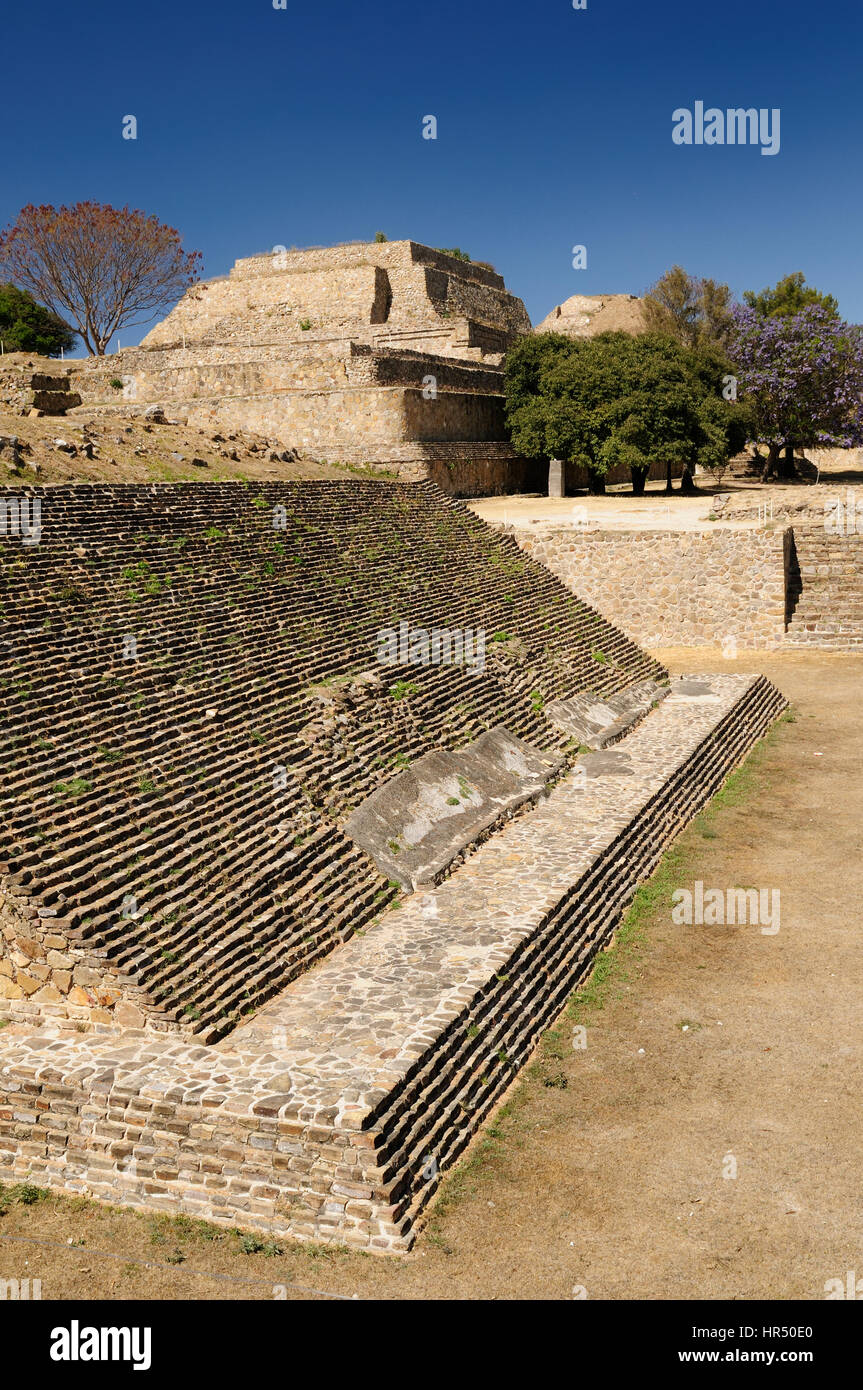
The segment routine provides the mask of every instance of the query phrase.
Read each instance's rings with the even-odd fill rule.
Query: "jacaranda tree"
[[[766,317],[753,307],[735,307],[733,337],[730,347],[741,399],[751,411],[753,438],[767,446],[768,453],[762,480],[766,480],[777,474],[781,450],[820,445],[850,447],[863,444],[863,328],[840,321],[830,309],[814,302],[795,314]],[[783,475],[794,469],[786,463]]]

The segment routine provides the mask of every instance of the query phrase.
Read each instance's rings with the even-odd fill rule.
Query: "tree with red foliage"
[[[125,324],[146,314],[151,318],[199,279],[200,252],[183,252],[179,233],[144,212],[86,201],[67,207],[29,205],[21,210],[16,222],[0,234],[0,266],[17,285],[31,291],[39,301],[72,320],[90,355],[103,356],[112,336]]]

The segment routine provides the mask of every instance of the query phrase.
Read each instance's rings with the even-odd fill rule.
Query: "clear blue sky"
[[[672,263],[728,282],[736,293],[766,285],[793,269],[838,298],[843,317],[863,322],[863,180],[860,176],[863,15],[849,0],[701,0],[589,0],[586,11],[574,11],[571,0],[314,1],[275,10],[271,0],[147,0],[137,4],[48,2],[7,8],[3,21],[5,137],[0,158],[0,226],[10,222],[24,203],[98,201],[141,207],[180,229],[187,248],[203,251],[205,276],[227,273],[236,258],[280,244],[300,246],[372,238],[376,230],[438,246],[458,246],[496,265],[535,321],[572,293],[641,292]],[[675,146],[671,139],[673,109],[708,106],[781,108],[781,150],[765,157],[757,146]],[[438,117],[438,140],[421,139],[422,116]],[[588,269],[572,269],[572,245],[587,245]],[[121,139],[122,117],[138,119],[138,140]]]

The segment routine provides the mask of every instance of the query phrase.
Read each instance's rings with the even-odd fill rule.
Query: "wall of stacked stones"
[[[125,1039],[127,1059],[153,1068],[153,1086],[127,1085],[83,1043],[68,1053],[74,1073],[37,1056],[24,1074],[0,1080],[0,1173],[5,1181],[13,1176],[145,1210],[189,1214],[221,1224],[242,1224],[273,1233],[322,1238],[333,1235],[345,1243],[386,1250],[401,1243],[375,1156],[376,1133],[340,1129],[284,1112],[291,1097],[275,1093],[272,1080],[214,1050],[188,1047],[175,1059],[157,1040],[141,1041],[128,1034]],[[215,1072],[222,1074],[221,1097],[205,1086]],[[174,1084],[165,1087],[158,1069],[164,1068]]]
[[[313,270],[332,271],[356,265],[359,259],[365,259],[378,266],[393,271],[419,265],[457,273],[487,286],[500,289],[504,289],[504,279],[499,274],[475,263],[465,262],[429,247],[407,240],[380,243],[357,242],[327,247],[289,250],[281,254],[280,262],[287,271],[306,271]],[[263,265],[273,253],[238,259],[232,271],[234,278],[243,279],[260,274]]]
[[[270,338],[280,335],[292,336],[299,332],[304,321],[324,321],[329,325],[371,322],[376,290],[375,266],[348,266],[335,274],[323,271],[289,273],[279,270],[276,259],[265,259],[266,273],[244,279],[228,279],[202,283],[189,292],[167,319],[147,336],[147,346],[176,342],[184,332],[191,338],[215,336],[221,341],[236,339],[247,341],[265,329]]]
[[[430,445],[416,478],[427,478],[447,494],[467,498],[537,491],[541,485],[541,479],[535,461],[516,456],[504,446],[480,443],[449,445],[442,443]]]
[[[81,395],[90,403],[118,400],[131,403],[181,401],[216,395],[240,396],[280,391],[329,390],[351,385],[412,386],[423,389],[430,375],[437,391],[457,390],[493,395],[502,393],[502,374],[499,369],[460,365],[454,361],[431,361],[424,355],[404,351],[375,353],[369,345],[353,343],[350,339],[335,338],[284,348],[270,344],[260,349],[228,345],[123,353],[118,359],[76,372],[75,385],[82,383]],[[111,381],[123,383],[123,391],[111,385]]]
[[[363,452],[366,463],[379,461],[382,445],[399,441],[500,440],[503,436],[503,398],[471,393],[442,392],[436,400],[426,400],[419,389],[357,388],[204,399],[177,403],[177,412],[193,424],[256,431],[313,454],[337,460],[346,450]]]
[[[0,887],[0,1016],[16,1021],[74,1020],[95,1027],[110,1025],[133,1028],[153,1027],[160,1032],[163,1026],[153,1016],[151,1005],[128,978],[120,976],[101,952],[86,948],[55,908],[42,906],[23,884],[6,874]]]
[[[774,648],[783,644],[785,627],[785,591],[783,534],[751,530],[728,532],[580,532],[570,529],[533,534],[522,531],[513,533],[522,549],[545,564],[584,599],[643,646],[718,645],[732,637],[741,648]]]

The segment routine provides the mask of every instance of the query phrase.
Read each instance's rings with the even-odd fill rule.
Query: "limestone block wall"
[[[57,908],[43,906],[21,881],[7,874],[0,885],[0,1014],[15,1021],[74,1020],[96,1028],[106,1025],[163,1031],[172,1026],[134,984],[100,956],[104,953],[85,948],[77,933]]]
[[[205,428],[215,424],[259,432],[319,457],[337,458],[340,451],[365,452],[366,462],[380,461],[385,446],[396,442],[482,440],[494,441],[503,438],[503,399],[471,393],[444,392],[435,400],[426,400],[418,388],[350,388],[321,391],[316,390],[242,396],[216,396],[178,403],[177,415]]]
[[[332,326],[371,322],[377,287],[376,272],[373,265],[347,267],[339,271],[337,286],[331,273],[324,271],[307,271],[290,274],[276,269],[272,258],[264,258],[268,272],[244,279],[226,278],[202,283],[189,291],[174,312],[145,339],[148,346],[165,345],[185,335],[196,340],[212,338],[225,343],[239,338],[246,342],[296,336],[305,320]]]
[[[446,494],[467,498],[537,491],[541,485],[535,462],[518,456],[506,446],[493,443],[462,443],[455,445],[440,442],[427,445],[423,463],[417,466],[416,479],[425,478],[437,485]],[[405,469],[400,468],[400,476],[407,476]]]
[[[423,388],[431,375],[439,392],[454,389],[503,397],[502,373],[496,368],[449,358],[431,362],[427,355],[408,350],[373,351],[372,346],[342,338],[309,339],[308,343],[282,348],[272,344],[262,347],[214,345],[123,353],[119,359],[85,368],[76,374],[88,404],[124,401],[148,403],[182,401],[215,395],[247,395],[280,391],[327,390],[352,385],[411,386]],[[119,380],[124,384],[122,392],[110,383]]]
[[[456,440],[496,440],[505,438],[504,399],[500,396],[450,391],[442,392],[434,399],[426,399],[421,390],[410,388],[404,392],[403,421],[405,437],[421,441]]]
[[[522,530],[514,533],[521,548],[546,565],[572,589],[640,643],[650,646],[718,645],[732,636],[740,648],[774,648],[783,644],[785,627],[785,591],[783,534],[751,530],[718,532],[580,532],[571,528],[534,534]]]

